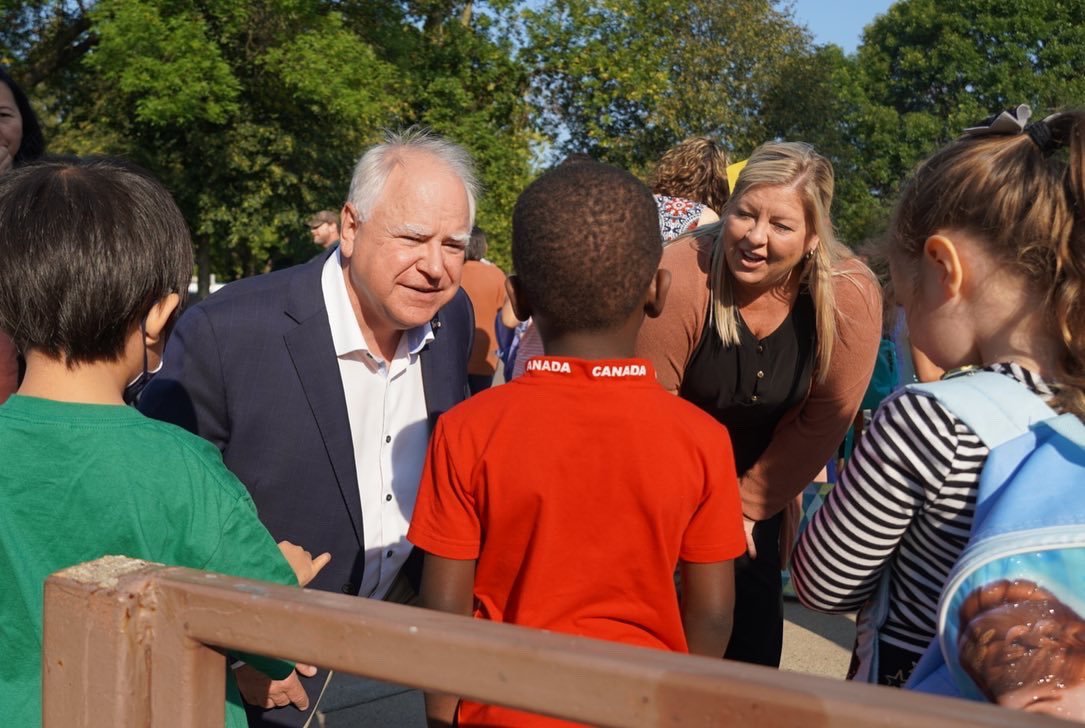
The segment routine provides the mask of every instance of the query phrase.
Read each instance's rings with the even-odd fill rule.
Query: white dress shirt
[[[364,573],[359,595],[382,599],[412,548],[406,537],[416,497],[428,442],[428,424],[419,353],[434,337],[429,323],[404,332],[391,362],[385,362],[380,353],[371,351],[363,336],[348,297],[338,248],[326,261],[322,275],[322,289],[343,386],[351,431],[362,514],[365,556]]]

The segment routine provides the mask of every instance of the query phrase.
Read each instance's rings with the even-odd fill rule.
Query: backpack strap
[[[1009,376],[990,371],[974,371],[931,383],[907,385],[906,389],[935,398],[973,431],[990,450],[1028,431],[1032,424],[1057,417],[1057,413],[1026,386]]]

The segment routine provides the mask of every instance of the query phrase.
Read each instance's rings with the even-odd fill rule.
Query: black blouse
[[[731,437],[738,474],[742,475],[754,464],[768,446],[780,417],[804,399],[810,387],[816,344],[816,323],[813,303],[808,291],[799,294],[791,311],[778,328],[759,341],[738,314],[740,344],[724,347],[718,334],[710,311],[702,336],[685,370],[679,394],[711,415],[728,428]]]

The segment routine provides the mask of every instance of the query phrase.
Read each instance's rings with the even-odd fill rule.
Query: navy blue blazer
[[[232,283],[184,313],[166,346],[163,368],[141,394],[140,409],[149,416],[177,424],[219,446],[227,467],[245,484],[254,499],[260,518],[276,540],[289,540],[316,554],[329,551],[333,559],[308,587],[357,595],[363,572],[364,542],[355,461],[345,398],[321,286],[321,271],[329,253],[295,267]],[[433,319],[434,339],[419,355],[431,432],[437,416],[467,397],[467,369],[474,324],[470,302],[462,290]]]

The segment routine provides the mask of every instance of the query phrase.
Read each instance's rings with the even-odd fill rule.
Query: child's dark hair
[[[519,197],[513,213],[512,262],[534,312],[544,317],[553,333],[600,330],[616,325],[644,303],[644,295],[661,259],[662,247],[656,203],[647,187],[627,171],[594,161],[559,165],[532,183]]]
[[[1000,580],[976,589],[963,602],[959,613],[960,629],[958,641],[961,665],[989,700],[996,701],[1003,695],[1021,688],[1039,685],[1063,685],[1069,687],[1085,682],[1085,620],[1049,591],[1028,580]]]
[[[1062,346],[1055,379],[1058,386],[1055,404],[1062,410],[1085,416],[1085,307],[1085,112],[1075,110],[1030,125],[1020,134],[994,134],[962,138],[941,149],[917,168],[902,190],[889,233],[890,256],[895,260],[912,261],[920,257],[926,238],[941,230],[964,230],[988,242],[990,255],[1019,271],[1035,292],[1045,296],[1052,313],[1053,334]]]
[[[144,171],[119,160],[70,158],[25,166],[0,177],[0,328],[10,334],[21,352],[34,350],[54,358],[62,357],[70,364],[117,360],[123,354],[126,338],[158,300],[173,292],[185,296],[193,265],[191,241],[183,217],[168,192]]]
[[[21,118],[22,132],[22,140],[13,160],[14,166],[19,166],[23,164],[37,160],[45,154],[45,143],[43,133],[37,117],[32,108],[26,95],[18,84],[13,80],[4,67],[0,65],[0,83],[7,85],[12,94]]]

